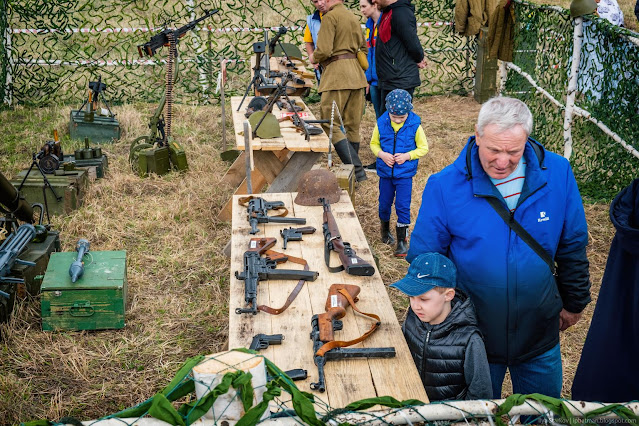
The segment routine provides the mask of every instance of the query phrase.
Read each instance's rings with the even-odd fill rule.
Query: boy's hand
[[[387,166],[391,167],[395,164],[396,160],[394,156],[387,152],[381,151],[378,153],[378,157],[383,160],[383,161]]]
[[[408,153],[397,153],[396,155],[395,153],[394,159],[396,163],[401,165],[402,164],[405,162],[410,160],[410,154]]]

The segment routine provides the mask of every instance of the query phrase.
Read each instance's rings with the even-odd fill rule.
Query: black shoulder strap
[[[486,201],[490,204],[507,225],[548,265],[552,274],[556,277],[556,266],[554,260],[542,246],[524,229],[522,225],[513,218],[510,213],[496,197],[485,197]]]

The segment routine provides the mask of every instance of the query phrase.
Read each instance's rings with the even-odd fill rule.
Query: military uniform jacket
[[[327,60],[331,57],[344,54],[356,54],[359,49],[367,54],[366,44],[359,21],[343,4],[338,3],[323,16],[317,42],[317,47],[313,54],[315,62],[320,63]],[[365,74],[356,58],[336,60],[327,65],[323,71],[318,93],[331,90],[358,89],[364,88],[368,85]]]

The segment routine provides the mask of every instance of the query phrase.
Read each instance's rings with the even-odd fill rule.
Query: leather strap
[[[285,303],[282,307],[277,309],[264,305],[258,305],[257,309],[272,315],[278,315],[285,311],[295,299],[303,287],[303,286],[306,281],[307,280],[301,279],[293,290],[289,295]],[[310,269],[308,263],[305,259],[287,255],[287,260],[304,266],[304,271],[308,271]],[[264,253],[267,257],[273,254],[283,255],[281,253],[270,250],[268,250]]]
[[[355,59],[357,58],[356,54],[351,53],[347,53],[345,54],[337,55],[329,57],[328,59],[322,62],[321,63],[322,67],[326,68],[326,66],[335,61],[343,59]]]
[[[324,356],[326,352],[330,351],[332,349],[342,347],[347,347],[361,342],[366,339],[382,324],[379,316],[375,314],[362,312],[356,306],[355,302],[347,291],[343,289],[337,291],[346,298],[354,310],[360,314],[376,320],[368,331],[358,338],[348,341],[334,341],[328,342],[321,346],[316,353],[315,356]]]
[[[283,212],[278,214],[271,215],[271,216],[278,217],[284,217],[288,215],[288,210],[286,207],[282,206],[277,206],[279,207],[274,207],[270,210],[278,211],[283,210]],[[244,197],[240,197],[238,200],[238,204],[247,207],[249,201],[256,198],[260,198],[261,197],[256,197],[251,195],[251,196]]]

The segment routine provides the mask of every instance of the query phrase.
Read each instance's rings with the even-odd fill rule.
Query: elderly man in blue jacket
[[[569,162],[561,156],[545,150],[538,142],[529,137],[533,122],[532,115],[525,104],[517,99],[498,97],[487,101],[481,108],[475,130],[455,162],[430,178],[425,187],[407,258],[409,262],[423,252],[439,252],[450,258],[458,267],[458,286],[469,294],[476,308],[480,329],[484,335],[491,374],[494,398],[500,398],[505,371],[509,369],[515,393],[539,393],[559,398],[562,387],[561,355],[559,345],[559,332],[575,324],[590,301],[589,265],[586,255],[588,237],[586,220],[582,202]],[[517,221],[546,253],[549,259],[545,260],[505,222]],[[556,262],[556,276],[550,271]],[[498,208],[503,210],[502,217],[496,212]]]

